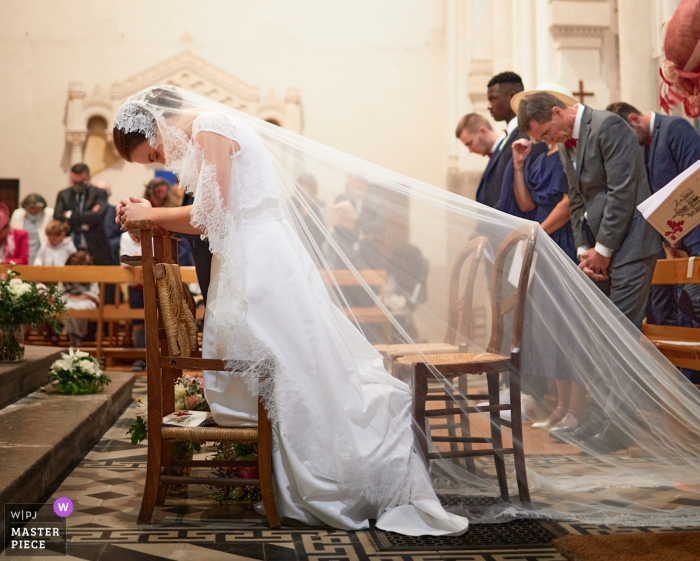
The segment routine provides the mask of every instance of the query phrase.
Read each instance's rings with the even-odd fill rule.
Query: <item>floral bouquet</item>
[[[191,410],[202,411],[210,411],[204,395],[202,378],[186,375],[176,379],[174,389],[175,411]],[[143,396],[138,396],[137,401],[137,419],[129,428],[127,432],[130,436],[132,445],[136,445],[146,438],[148,433],[148,410],[147,403]],[[173,443],[173,459],[184,460],[191,460],[195,452],[199,452],[201,448],[200,442],[185,441]],[[187,484],[169,484],[167,495],[181,495],[187,492]],[[187,467],[174,467],[170,469],[172,475],[189,475],[191,468]]]
[[[111,381],[103,372],[101,361],[82,351],[75,351],[71,348],[68,353],[62,353],[62,358],[55,361],[50,368],[50,375],[54,381],[53,385],[59,393],[71,395],[93,394],[99,391]]]
[[[24,353],[24,335],[21,327],[26,324],[47,324],[56,332],[60,332],[63,324],[61,317],[65,309],[65,304],[60,297],[61,293],[53,286],[47,287],[40,283],[22,281],[18,278],[19,274],[11,267],[0,281],[0,333],[2,334],[0,342],[0,361],[15,361],[22,360]]]
[[[175,382],[174,392],[175,406],[175,411],[189,410],[204,411],[210,411],[209,407],[204,395],[202,378],[187,375],[179,377]],[[137,398],[137,419],[129,428],[128,433],[131,437],[131,441],[132,445],[136,445],[146,438],[147,434],[148,411],[146,402],[142,396]],[[198,452],[199,450],[199,445],[195,445]]]
[[[255,503],[262,500],[259,486],[249,485],[251,486],[230,486],[216,487],[210,486],[211,496],[218,504],[222,505],[240,502]],[[238,460],[257,460],[258,456],[257,443],[248,444],[230,443],[216,443],[215,448],[215,455],[210,459],[219,461]],[[243,466],[239,467],[217,467],[212,470],[217,477],[248,479],[259,479],[259,468],[255,466]]]

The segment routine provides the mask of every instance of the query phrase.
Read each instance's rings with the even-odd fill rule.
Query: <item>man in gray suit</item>
[[[571,222],[581,268],[608,295],[611,300],[637,327],[641,327],[656,260],[661,247],[661,238],[635,208],[650,195],[643,154],[639,147],[636,135],[622,118],[610,112],[591,109],[581,104],[568,107],[550,93],[539,92],[525,96],[521,102],[518,115],[521,129],[534,139],[551,143],[558,142],[560,156],[569,181]]]
[[[519,128],[533,138],[550,144],[559,142],[559,152],[569,183],[571,223],[581,268],[637,328],[641,328],[657,256],[661,248],[661,238],[635,207],[651,195],[643,155],[639,148],[637,136],[625,121],[617,115],[606,111],[593,110],[581,104],[569,107],[548,92],[538,92],[524,96],[518,108]],[[584,423],[571,432],[568,438],[585,443],[584,448],[599,453],[608,453],[628,447],[629,441],[607,415],[622,415],[629,419],[635,414],[625,403],[615,400],[614,411],[597,411]]]

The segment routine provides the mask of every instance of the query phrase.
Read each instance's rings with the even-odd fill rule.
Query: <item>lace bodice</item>
[[[276,180],[270,156],[258,135],[243,121],[234,116],[218,112],[209,112],[198,117],[193,123],[192,138],[195,139],[200,132],[206,131],[215,133],[237,142],[240,148],[230,157],[231,175],[229,190],[229,211],[236,217],[244,213],[270,207],[277,206]]]

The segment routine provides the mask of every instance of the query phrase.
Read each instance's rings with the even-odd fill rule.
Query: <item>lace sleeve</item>
[[[197,159],[200,163],[194,191],[195,197],[191,217],[191,224],[203,230],[211,242],[225,238],[229,222],[228,211],[232,207],[231,192],[231,157],[240,152],[242,148],[237,136],[235,126],[221,115],[212,114],[199,117],[193,124],[193,148],[197,154]]]

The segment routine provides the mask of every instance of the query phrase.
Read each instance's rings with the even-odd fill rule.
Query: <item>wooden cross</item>
[[[572,92],[575,97],[578,97],[579,103],[583,104],[585,100],[585,96],[591,96],[595,95],[594,92],[586,92],[584,89],[584,84],[582,80],[579,80],[579,90],[575,92]]]

